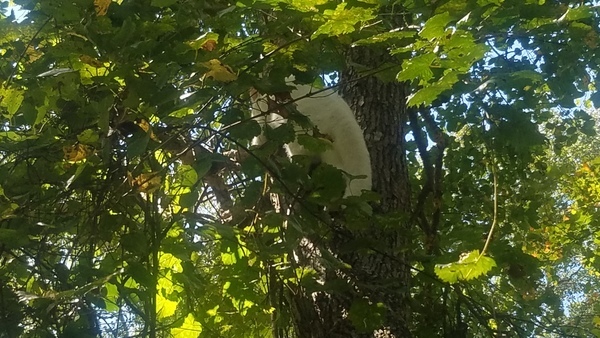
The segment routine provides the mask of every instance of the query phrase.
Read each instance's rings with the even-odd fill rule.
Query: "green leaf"
[[[8,117],[12,118],[18,110],[22,103],[24,99],[24,91],[10,87],[6,88],[0,88],[0,106],[6,108],[8,113]]]
[[[119,295],[118,289],[116,285],[111,283],[107,283],[103,286],[104,288],[105,296],[105,310],[111,312],[117,312],[119,309],[118,303]]]
[[[150,140],[150,134],[142,131],[138,132],[135,132],[132,136],[127,139],[127,153],[128,157],[133,158],[142,155],[146,151],[148,144]]]
[[[77,165],[77,168],[75,172],[71,178],[69,179],[67,184],[67,188],[71,187],[73,184],[77,182],[78,184],[77,180],[83,175],[86,170],[88,166],[88,163],[86,162],[79,165]]]
[[[8,229],[0,228],[0,243],[8,248],[17,248],[25,245],[29,243],[29,239],[27,234],[23,232],[20,232],[14,229]]]
[[[361,39],[353,43],[357,46],[379,43],[388,43],[392,40],[401,40],[405,39],[412,38],[417,34],[413,31],[394,31],[392,32],[388,32],[372,35],[367,38]]]
[[[312,36],[313,39],[321,35],[337,36],[354,32],[357,28],[357,24],[374,19],[373,9],[354,7],[346,9],[348,3],[345,2],[338,4],[335,10],[325,10],[323,14],[325,23],[318,28]]]
[[[375,304],[363,299],[358,299],[353,302],[348,313],[348,317],[355,328],[356,328],[361,332],[372,332],[384,325],[384,321],[386,313],[384,304],[380,303]]]
[[[197,203],[199,198],[199,194],[197,190],[193,190],[193,191],[186,193],[182,194],[179,198],[179,205],[184,208],[191,208]]]
[[[261,133],[261,128],[259,124],[254,120],[251,120],[236,124],[228,129],[229,134],[230,133],[231,137],[240,140],[249,140]]]
[[[569,21],[578,21],[584,19],[586,19],[594,15],[595,11],[595,10],[586,6],[578,6],[580,7],[571,8],[567,8],[567,9],[566,13],[560,18]]]
[[[136,255],[146,255],[148,252],[148,244],[146,238],[142,232],[134,232],[122,235],[121,244],[122,248]]]
[[[402,71],[397,75],[397,80],[402,82],[405,81],[419,79],[424,82],[428,81],[433,77],[433,73],[431,69],[432,63],[436,60],[436,56],[432,53],[428,53],[411,58],[407,60],[403,61]]]
[[[236,263],[237,263],[237,256],[235,252],[222,252],[220,256],[221,256],[221,261],[226,265],[232,265]]]
[[[198,180],[198,175],[192,166],[188,165],[182,165],[178,166],[175,178],[175,181],[178,186],[187,187],[193,187]]]
[[[301,145],[307,150],[311,153],[318,154],[326,151],[327,150],[332,148],[332,142],[324,138],[311,136],[312,135],[301,134],[297,136],[297,142]]]
[[[484,256],[480,256],[478,249],[470,252],[462,254],[458,262],[447,264],[436,264],[434,270],[436,274],[442,281],[450,283],[455,283],[459,281],[468,281],[479,277],[488,273],[496,264],[492,258]]]
[[[202,153],[200,154],[196,154],[196,160],[193,164],[193,168],[196,173],[198,178],[204,177],[210,170],[213,166],[213,163],[219,160],[215,155],[206,153]]]
[[[340,170],[330,165],[322,163],[311,173],[313,188],[310,197],[314,200],[325,204],[330,201],[336,199],[341,198],[346,187],[346,182]]]
[[[186,107],[174,111],[169,114],[169,116],[182,118],[195,113],[193,109]]]
[[[179,1],[177,0],[152,0],[151,3],[152,6],[164,8],[175,4]]]
[[[128,262],[128,266],[125,271],[137,282],[142,285],[146,287],[151,287],[154,283],[154,278],[144,265],[138,262]]]
[[[265,135],[269,141],[275,142],[279,144],[285,144],[290,143],[294,141],[296,137],[296,133],[292,124],[291,123],[287,123],[273,129],[268,127],[265,130]]]
[[[451,89],[454,84],[458,81],[458,73],[453,71],[447,74],[434,84],[428,85],[418,91],[409,97],[407,104],[410,106],[428,105],[431,103],[441,94],[446,91]]]
[[[87,144],[92,144],[96,143],[99,139],[99,137],[98,133],[93,130],[89,129],[84,130],[84,131],[77,135],[77,140],[82,143]]]
[[[428,40],[432,40],[446,35],[446,28],[449,23],[453,19],[449,12],[443,12],[445,13],[435,15],[426,21],[423,28],[419,33],[421,37]]]

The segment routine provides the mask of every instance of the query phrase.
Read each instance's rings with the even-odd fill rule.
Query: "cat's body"
[[[352,176],[366,176],[362,178],[354,178],[349,181],[346,189],[345,196],[359,196],[363,190],[371,190],[372,182],[370,158],[362,132],[350,108],[343,98],[330,89],[321,91],[308,85],[296,85],[296,89],[289,92],[296,105],[297,111],[306,116],[324,137],[332,142],[332,146],[318,155],[321,161],[342,170]],[[268,124],[272,129],[286,122],[285,118],[275,113],[270,113],[257,118],[260,124]],[[254,96],[252,115],[257,116],[270,110],[264,97]],[[285,145],[289,156],[311,154],[306,149],[296,142]],[[263,134],[252,141],[254,145],[262,144],[266,141]]]

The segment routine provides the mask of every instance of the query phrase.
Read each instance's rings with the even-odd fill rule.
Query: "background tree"
[[[600,100],[596,90],[599,21],[597,6],[594,2],[506,1],[275,1],[95,0],[22,1],[1,2],[0,47],[0,336],[13,337],[168,337],[413,337],[600,337],[597,306],[599,225],[596,220],[598,167],[594,120],[587,114]],[[264,131],[270,141],[262,147],[249,147],[250,140],[262,131],[249,112],[251,90],[272,94],[288,91],[283,78],[293,74],[297,82],[339,86],[362,126],[372,158],[375,194],[341,200],[341,172],[323,166],[314,171],[300,157],[291,162],[279,150],[295,138],[293,125],[310,126],[292,113],[288,124]],[[324,139],[299,136],[298,140],[315,151],[324,148]]]

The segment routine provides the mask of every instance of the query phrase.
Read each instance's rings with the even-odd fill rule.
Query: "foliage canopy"
[[[332,210],[342,215],[348,229],[369,233],[369,227],[396,228],[406,223],[407,246],[400,248],[413,272],[404,292],[411,295],[410,307],[407,326],[418,337],[600,337],[600,217],[600,152],[592,110],[600,105],[596,82],[600,61],[600,19],[597,2],[483,0],[405,1],[251,0],[229,1],[155,0],[18,0],[1,3],[0,38],[0,337],[92,337],[96,336],[249,337],[273,336],[274,326],[294,335],[292,302],[274,292],[299,288],[313,292],[350,292],[348,283],[323,283],[319,266],[344,270],[347,263],[322,249],[317,267],[299,263],[292,253],[308,239],[330,239],[332,230],[324,221]],[[334,84],[347,65],[346,52],[353,49],[383,51],[390,56],[381,65],[354,64],[364,77],[374,76],[380,81],[401,81],[409,88],[405,155],[411,190],[411,212],[377,213],[377,194],[346,200],[339,199],[339,171],[325,168],[309,176],[310,164],[301,159],[291,162],[276,151],[295,138],[292,124],[265,131],[270,141],[264,148],[248,145],[262,130],[249,114],[249,94],[254,88],[266,94],[285,90],[284,78],[293,74],[299,83]],[[386,326],[386,305],[359,299],[350,304],[347,316],[358,333],[369,334]],[[292,213],[276,212],[268,193],[277,193],[303,205]],[[345,249],[371,254],[378,246],[366,236]],[[298,139],[316,150],[325,147],[322,139],[304,136]],[[306,186],[320,193],[298,195]],[[307,122],[298,117],[289,119],[305,127]]]

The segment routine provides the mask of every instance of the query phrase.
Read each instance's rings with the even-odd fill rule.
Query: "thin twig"
[[[53,17],[49,17],[40,27],[33,36],[28,42],[24,49],[21,53],[15,64],[15,66],[12,71],[5,84],[4,87],[7,88],[9,84],[10,84],[16,73],[18,68],[18,65],[21,61],[25,55],[29,47],[30,47],[37,36],[42,30],[45,26],[52,18]]]
[[[492,162],[491,171],[492,171],[493,179],[493,221],[484,246],[478,258],[478,260],[486,253],[493,236],[494,231],[497,224],[498,206],[497,180],[497,175],[494,162]]]

